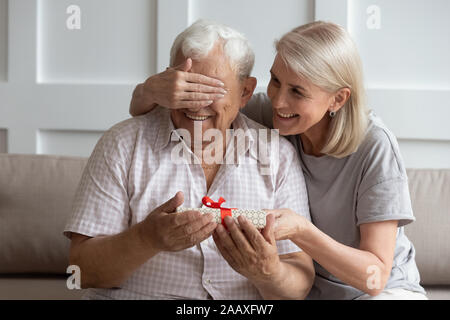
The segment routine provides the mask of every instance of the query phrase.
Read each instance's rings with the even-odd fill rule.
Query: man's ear
[[[257,84],[257,79],[254,77],[247,77],[247,78],[243,80],[243,88],[241,97],[241,101],[240,108],[242,108],[245,106],[252,96]]]

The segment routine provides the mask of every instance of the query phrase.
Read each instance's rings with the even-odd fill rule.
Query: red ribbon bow
[[[206,206],[210,208],[216,208],[220,209],[221,215],[221,221],[222,225],[226,226],[224,222],[225,217],[228,216],[232,217],[232,209],[237,209],[235,208],[222,208],[221,206],[226,200],[222,197],[221,196],[217,202],[215,202],[211,199],[206,196],[202,198],[202,203]]]

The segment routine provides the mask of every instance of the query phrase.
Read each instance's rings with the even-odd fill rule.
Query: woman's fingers
[[[266,213],[266,215],[272,214],[275,218],[278,218],[281,214],[281,210],[273,209],[264,209],[264,210]]]
[[[225,86],[223,82],[217,79],[206,76],[201,74],[188,72],[186,73],[185,74],[185,81],[190,83],[197,84],[201,84],[205,85],[209,87],[215,87],[222,88]]]
[[[227,92],[226,88],[215,86],[211,86],[199,83],[195,83],[185,82],[182,86],[183,89],[187,92],[194,92],[209,93],[226,94]]]
[[[276,225],[275,218],[273,214],[268,214],[266,217],[266,226],[262,231],[261,233],[265,240],[272,245],[276,245],[275,234],[275,229]]]
[[[183,71],[185,72],[189,71],[192,67],[192,60],[191,58],[187,58],[184,62],[179,65],[174,67],[175,70]]]
[[[184,100],[197,100],[203,101],[220,99],[224,97],[224,94],[220,93],[212,93],[194,92],[186,92],[182,94],[181,99]]]
[[[213,100],[209,100],[203,101],[205,100],[196,101],[192,100],[194,101],[179,101],[177,105],[177,108],[183,109],[186,108],[186,109],[193,108],[191,109],[207,107],[213,103]]]

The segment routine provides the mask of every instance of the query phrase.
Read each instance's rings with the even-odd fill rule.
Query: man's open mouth
[[[203,121],[211,117],[212,116],[207,115],[203,116],[204,115],[194,115],[186,113],[185,112],[185,116],[190,119],[196,121]]]

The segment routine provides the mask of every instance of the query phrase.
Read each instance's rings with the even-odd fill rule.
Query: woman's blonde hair
[[[368,110],[366,106],[366,101],[363,80],[362,64],[356,46],[345,29],[333,23],[318,21],[295,28],[286,34],[279,40],[275,42],[277,52],[289,68],[315,85],[329,92],[336,92],[343,87],[351,89],[351,95],[345,104],[332,119],[328,139],[321,152],[337,158],[342,158],[355,152],[364,138],[368,121]]]

